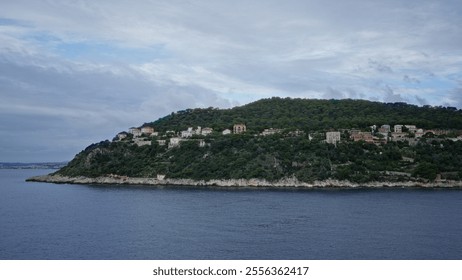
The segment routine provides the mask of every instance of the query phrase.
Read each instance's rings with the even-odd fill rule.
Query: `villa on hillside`
[[[192,136],[194,132],[192,127],[190,127],[185,131],[181,131],[181,138],[187,138],[192,137]]]
[[[213,129],[209,127],[201,128],[199,125],[196,130],[192,127],[190,127],[186,130],[185,131],[181,131],[180,136],[181,134],[181,138],[189,138],[193,136],[194,135],[201,135],[206,136],[212,133],[213,131]]]
[[[206,136],[212,133],[213,131],[213,129],[209,127],[206,127],[202,129],[201,134],[205,136]]]
[[[235,124],[233,127],[233,132],[234,134],[238,134],[242,133],[246,131],[246,125],[244,124]]]
[[[371,132],[368,132],[354,131],[354,133],[351,133],[350,138],[354,140],[353,141],[357,142],[358,141],[364,141],[368,143],[374,143],[374,140]]]
[[[181,141],[182,141],[182,139],[178,137],[171,137],[168,146],[169,150],[171,148],[177,147],[179,146]]]
[[[117,139],[118,140],[120,141],[128,137],[128,133],[126,132],[121,132],[116,135]]]
[[[264,131],[260,134],[263,136],[273,135],[274,134],[283,132],[282,131],[282,129],[278,129],[270,128],[268,129],[264,129]]]
[[[394,125],[394,132],[397,133],[402,133],[402,131],[403,125]]]
[[[326,135],[326,143],[334,144],[335,145],[339,142],[340,142],[341,137],[341,133],[338,131],[334,131],[336,132],[327,132]]]
[[[141,133],[143,134],[152,135],[154,132],[154,128],[149,126],[145,126],[141,127]]]
[[[138,137],[142,135],[140,134],[142,134],[140,129],[135,127],[131,127],[130,129],[129,127],[129,133],[133,135],[134,137]]]

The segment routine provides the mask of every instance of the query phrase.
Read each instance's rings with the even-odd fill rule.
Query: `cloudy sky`
[[[154,0],[150,1],[58,0],[37,1],[21,0],[1,0],[0,6],[0,161],[28,162],[69,160],[89,144],[112,138],[116,133],[181,109],[212,106],[226,108],[273,96],[290,97],[340,99],[344,98],[462,107],[462,2],[458,0],[344,0],[292,0],[276,1],[268,0],[198,1]]]

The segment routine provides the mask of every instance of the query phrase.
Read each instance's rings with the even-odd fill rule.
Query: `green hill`
[[[76,156],[68,165],[56,173],[61,175],[94,177],[111,174],[134,177],[155,177],[160,174],[170,178],[187,178],[200,180],[221,179],[258,178],[272,180],[295,177],[301,181],[308,182],[330,178],[358,182],[385,180],[393,181],[408,180],[433,180],[440,177],[457,180],[462,179],[462,141],[453,141],[462,128],[462,111],[452,108],[408,105],[403,103],[383,103],[360,100],[323,100],[270,98],[230,109],[189,109],[180,111],[146,124],[152,126],[160,135],[153,137],[141,137],[144,145],[135,144],[132,134],[120,141],[104,141],[90,146]],[[376,144],[361,141],[355,142],[350,139],[350,129],[370,130],[370,125],[379,125],[411,124],[424,129],[445,129],[447,134],[438,136],[426,135],[418,141],[402,141],[385,143],[378,133]],[[197,126],[213,128],[214,133],[207,135],[195,135],[181,141],[180,145],[173,147],[167,145],[178,132]],[[335,145],[326,143],[324,131],[341,130],[341,141]],[[247,133],[222,135],[223,129],[232,129],[234,123],[246,123]],[[280,133],[267,136],[259,135],[266,128],[281,129]]]
[[[324,100],[310,99],[273,98],[269,99],[263,99],[246,105],[229,109],[216,109],[212,108],[202,109],[188,109],[174,113],[148,124],[154,126],[158,131],[175,130],[181,130],[191,126],[207,126],[217,130],[222,130],[226,128],[231,128],[234,123],[245,123],[249,129],[258,132],[268,127],[279,128],[298,129],[308,131],[312,131],[328,129],[353,128],[365,128],[373,124],[413,124],[426,129],[438,128],[445,129],[462,129],[462,111],[452,107],[435,107],[427,106],[421,107],[404,103],[384,103],[361,100]]]

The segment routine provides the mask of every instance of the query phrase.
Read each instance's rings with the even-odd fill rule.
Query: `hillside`
[[[65,167],[55,173],[64,176],[80,176],[93,177],[102,176],[157,177],[203,180],[222,179],[247,179],[256,178],[274,181],[292,177],[303,182],[331,179],[346,180],[354,182],[389,181],[411,181],[443,179],[458,180],[462,179],[462,142],[458,136],[462,127],[462,111],[454,108],[434,107],[421,107],[400,103],[389,104],[359,100],[319,100],[270,98],[261,100],[244,106],[224,110],[211,108],[203,109],[189,109],[178,112],[144,125],[154,128],[155,134],[138,136],[126,133],[120,138],[91,145],[81,152]],[[376,129],[371,132],[370,126],[411,124],[425,132],[435,129],[426,134],[410,129],[406,132],[389,132]],[[223,130],[232,129],[235,123],[244,123],[248,129],[245,133],[222,135]],[[339,139],[326,144],[326,131],[335,131]],[[195,128],[200,126],[211,128],[207,134],[196,133],[187,127]],[[281,129],[263,136],[262,131],[269,128]],[[359,139],[352,136],[362,134],[369,136]],[[444,131],[435,136],[436,131]]]
[[[174,130],[178,131],[191,126],[208,126],[216,130],[222,130],[226,128],[231,128],[234,123],[245,123],[250,130],[259,131],[269,127],[278,128],[298,129],[308,131],[348,128],[365,128],[373,124],[413,124],[428,129],[436,128],[447,129],[462,129],[462,111],[452,107],[435,107],[427,106],[421,107],[404,103],[384,103],[361,100],[332,100],[277,98],[263,99],[246,105],[229,109],[216,109],[212,108],[202,109],[188,109],[171,114],[156,121],[145,124],[151,125],[159,131]]]

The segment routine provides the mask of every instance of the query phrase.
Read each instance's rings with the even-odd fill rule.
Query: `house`
[[[341,133],[338,131],[334,131],[336,132],[327,132],[326,135],[326,143],[328,143],[336,145],[336,143],[340,142],[341,137]]]
[[[129,133],[133,135],[134,137],[138,137],[142,135],[140,134],[142,134],[140,129],[135,127],[132,127],[129,129]]]
[[[246,131],[246,125],[244,124],[235,124],[233,127],[233,132],[234,134],[238,134],[242,133]]]
[[[171,137],[168,145],[168,148],[172,148],[177,147],[179,146],[181,141],[182,141],[182,139],[178,137],[172,137],[172,139]]]
[[[231,134],[231,130],[229,129],[225,129],[224,131],[223,129],[222,135],[226,135]]]
[[[271,135],[278,133],[281,133],[282,131],[282,129],[278,129],[271,128],[267,129],[263,129],[265,130],[260,134],[264,136]]]
[[[410,131],[408,132],[415,133],[417,129],[418,128],[414,125],[405,125],[405,127]]]
[[[166,145],[166,140],[157,140],[159,146],[163,146]]]
[[[387,133],[391,131],[390,125],[385,125],[387,124],[383,125],[379,128],[379,133]]]
[[[407,133],[399,132],[392,132],[391,135],[392,141],[397,141],[401,139],[406,138],[408,134]]]
[[[141,133],[143,134],[152,135],[154,132],[154,128],[149,126],[145,126],[141,127]]]
[[[120,141],[128,137],[128,133],[126,132],[121,132],[116,135],[116,136],[118,139]]]
[[[383,125],[378,129],[378,133],[382,135],[386,139],[388,139],[388,136],[391,131],[391,129],[390,125]]]
[[[181,131],[181,138],[187,138],[192,137],[193,133],[192,131],[188,130],[186,131]]]
[[[402,131],[403,125],[394,125],[394,132],[397,133],[402,133]]]
[[[421,138],[425,133],[426,132],[422,129],[418,129],[413,133],[415,134],[415,138]]]
[[[134,144],[136,144],[138,146],[142,146],[151,145],[151,141],[142,140],[142,138],[135,138],[134,140]]]
[[[201,134],[205,136],[211,134],[213,131],[213,129],[209,127],[206,127],[202,129]]]
[[[372,134],[369,132],[360,132],[353,134],[349,137],[352,139],[356,142],[359,141],[364,141],[368,143],[374,143],[374,140]]]
[[[181,134],[181,138],[187,138],[192,137],[192,136],[194,132],[192,127],[190,127],[185,131],[181,131],[180,136]]]

